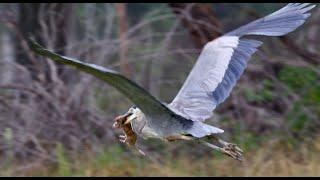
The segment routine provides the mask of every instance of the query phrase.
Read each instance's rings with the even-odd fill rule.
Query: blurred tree
[[[180,3],[169,3],[168,5],[172,10],[181,20],[183,24],[189,32],[193,40],[195,45],[198,49],[202,49],[202,48],[207,42],[212,40],[218,37],[222,34],[221,30],[222,26],[218,19],[217,19],[212,7],[208,4],[192,3],[194,4]]]
[[[120,60],[120,71],[124,74],[129,77],[131,76],[131,72],[130,67],[128,63],[127,57],[128,51],[128,39],[126,36],[126,35],[128,28],[127,16],[126,3],[116,3],[115,8],[116,6],[116,10],[118,21],[118,29],[120,40],[120,54],[119,52]]]
[[[27,37],[31,35],[39,42],[47,44],[49,48],[56,49],[58,53],[65,54],[64,50],[63,48],[67,45],[68,37],[70,33],[71,24],[70,22],[73,8],[73,4],[51,3],[52,4],[44,3],[22,3],[18,5],[18,16],[17,25],[19,34],[16,43],[16,58],[17,62],[25,66],[29,70],[31,74],[33,79],[43,81],[43,80],[51,82],[52,78],[49,66],[48,64],[42,64],[46,72],[41,72],[39,65],[42,62],[40,61],[35,64],[33,56],[28,52],[28,49],[23,43]],[[56,74],[61,75],[64,68],[57,68],[58,73]],[[62,78],[66,80],[69,78]]]

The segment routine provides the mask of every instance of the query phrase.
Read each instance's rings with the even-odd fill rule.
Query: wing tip
[[[35,51],[38,52],[40,52],[38,51],[44,49],[40,44],[35,41],[33,37],[32,38],[31,36],[27,38],[27,42],[30,48]]]
[[[268,15],[250,23],[240,27],[226,34],[227,35],[233,35],[241,37],[247,35],[256,35],[277,36],[282,36],[291,32],[295,30],[303,24],[304,24],[307,19],[311,16],[310,10],[317,6],[316,4],[306,3],[290,3],[282,8]],[[287,21],[283,21],[286,19],[287,17]]]

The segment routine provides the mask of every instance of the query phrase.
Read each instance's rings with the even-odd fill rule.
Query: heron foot
[[[201,142],[207,146],[218,151],[231,157],[239,161],[243,161],[243,150],[239,148],[236,144],[226,142],[216,137],[209,137],[209,139],[212,139],[216,141],[223,146],[221,147],[219,147],[215,145],[202,140],[199,141]]]
[[[228,143],[225,142],[225,143],[221,149],[223,151],[221,152],[237,160],[242,161],[243,161],[243,150],[239,148],[236,144]]]

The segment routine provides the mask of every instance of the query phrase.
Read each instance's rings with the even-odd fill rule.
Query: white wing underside
[[[176,97],[168,106],[174,112],[190,120],[197,121],[203,121],[209,118],[213,115],[213,110],[229,96],[232,89],[233,88],[245,69],[248,61],[262,43],[259,41],[241,38],[242,36],[247,35],[281,36],[293,31],[305,22],[310,15],[308,11],[315,7],[315,5],[307,6],[311,3],[292,3],[269,15],[252,22],[226,34],[206,44],[197,61]]]
[[[178,114],[188,119],[201,121],[211,117],[212,115],[212,110],[215,108],[216,104],[212,102],[211,94],[222,80],[225,72],[228,66],[230,60],[235,48],[237,47],[239,38],[235,36],[227,37],[221,37],[211,42],[207,43],[200,55],[197,61],[179,92],[174,100],[169,104],[169,108]]]

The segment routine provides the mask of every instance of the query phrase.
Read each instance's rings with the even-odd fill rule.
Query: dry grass
[[[277,142],[268,142],[256,150],[251,150],[246,153],[247,158],[245,162],[241,163],[227,157],[219,155],[218,156],[208,155],[202,157],[198,157],[181,155],[175,156],[175,158],[167,157],[162,158],[160,162],[154,162],[134,156],[132,154],[125,152],[116,146],[107,150],[97,155],[79,155],[72,163],[65,157],[61,156],[58,165],[44,166],[38,163],[34,166],[30,165],[20,167],[16,165],[11,165],[0,170],[0,175],[5,176],[320,176],[320,157],[317,152],[320,152],[320,137],[315,142],[312,147],[308,146],[301,146],[300,148],[287,146]]]

